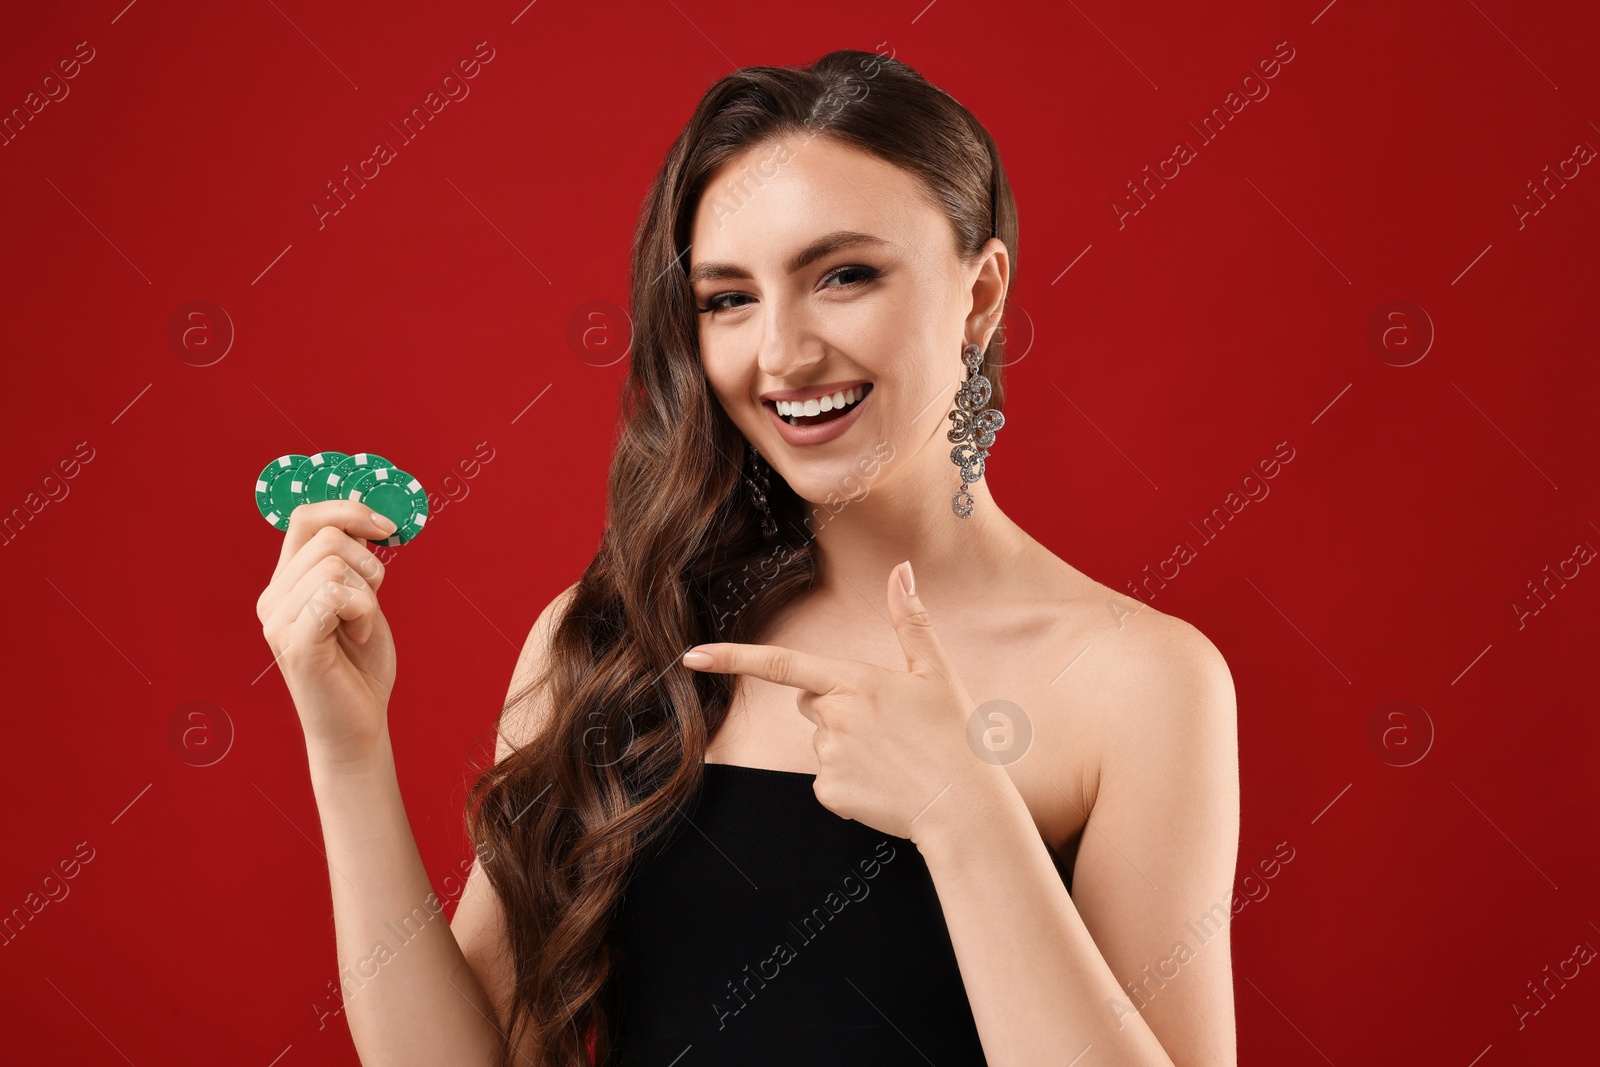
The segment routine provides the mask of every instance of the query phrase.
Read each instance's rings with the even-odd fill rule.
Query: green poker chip
[[[276,529],[287,532],[291,511],[300,504],[333,499],[352,499],[393,520],[398,528],[393,536],[371,543],[393,547],[413,539],[426,523],[428,512],[427,494],[417,480],[384,457],[371,453],[348,454],[327,450],[307,456],[291,452],[272,461],[262,471],[256,482],[257,509]]]
[[[323,451],[308,456],[296,470],[290,484],[290,492],[297,503],[318,502],[332,498],[337,495],[329,491],[329,476],[334,473],[334,464],[347,458],[345,453],[333,451]]]
[[[260,512],[267,521],[280,531],[287,531],[289,524],[289,515],[298,502],[291,491],[291,485],[298,469],[309,458],[303,455],[291,453],[274,460],[263,469],[256,483],[256,501]]]
[[[392,536],[374,543],[387,546],[394,546],[408,542],[420,532],[427,521],[428,511],[427,495],[417,479],[401,469],[392,467],[374,467],[360,474],[347,484],[347,498],[364,504],[395,522],[398,528]]]
[[[356,478],[368,470],[382,468],[393,469],[396,465],[384,457],[371,453],[362,452],[349,455],[333,463],[333,468],[327,479],[329,498],[348,498],[350,488]]]

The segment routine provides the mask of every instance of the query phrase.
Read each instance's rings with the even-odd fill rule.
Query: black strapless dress
[[[707,763],[702,784],[666,833],[636,862],[611,935],[617,965],[618,1063],[624,1067],[784,1067],[788,1065],[970,1067],[986,1063],[940,904],[928,869],[914,844],[836,815],[816,801],[811,774]],[[1070,890],[1070,873],[1056,862]]]

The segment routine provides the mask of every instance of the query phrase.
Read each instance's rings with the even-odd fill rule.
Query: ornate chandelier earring
[[[753,445],[747,441],[747,454],[748,462],[742,470],[742,478],[751,489],[755,505],[761,517],[761,530],[764,539],[771,539],[777,534],[777,525],[768,502],[768,492],[770,488],[770,467]]]
[[[950,453],[951,459],[961,470],[962,484],[952,499],[952,508],[957,516],[968,519],[973,513],[974,499],[967,486],[982,479],[989,448],[994,444],[995,434],[1004,424],[1004,416],[999,410],[987,407],[992,394],[991,382],[981,373],[983,350],[975,343],[969,342],[963,345],[962,357],[968,376],[956,393],[955,408],[948,416],[956,425],[947,433],[947,440],[959,443]]]

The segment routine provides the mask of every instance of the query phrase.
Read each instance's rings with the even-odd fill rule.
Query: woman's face
[[[714,173],[695,211],[688,267],[697,315],[701,361],[712,390],[732,421],[803,499],[815,502],[858,494],[864,462],[893,455],[879,480],[951,476],[947,415],[965,371],[959,352],[966,339],[987,343],[1005,286],[1005,245],[996,239],[972,265],[960,262],[948,217],[930,204],[918,178],[876,157],[824,137],[803,142],[793,137],[749,151]],[[818,398],[811,415],[779,416],[777,398]],[[820,412],[823,392],[848,404],[839,411]],[[852,387],[862,399],[849,406]]]

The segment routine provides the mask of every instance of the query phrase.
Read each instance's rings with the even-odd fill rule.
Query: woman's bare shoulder
[[[1057,657],[1071,657],[1072,691],[1079,714],[1086,710],[1124,728],[1155,725],[1147,716],[1179,705],[1196,685],[1231,681],[1225,660],[1212,641],[1191,622],[1110,588],[1050,553],[1051,582],[1060,610],[1048,638]]]

